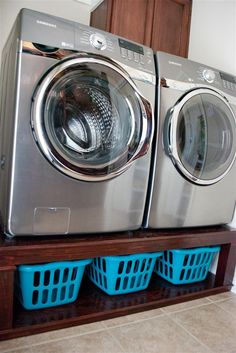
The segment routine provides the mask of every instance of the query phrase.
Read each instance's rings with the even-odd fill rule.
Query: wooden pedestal
[[[236,231],[225,227],[208,227],[182,230],[162,231],[142,231],[96,235],[52,237],[29,237],[8,239],[2,236],[0,240],[0,340],[17,337],[97,321],[186,301],[226,291],[231,289],[236,259]],[[147,290],[131,294],[115,296],[108,296],[94,286],[85,276],[76,302],[54,308],[29,311],[23,309],[14,296],[14,273],[18,264],[25,264],[42,263],[56,261],[89,258],[108,255],[117,255],[156,251],[170,249],[197,247],[210,245],[221,245],[216,275],[209,274],[206,280],[198,283],[181,286],[174,286],[159,278],[154,274]]]

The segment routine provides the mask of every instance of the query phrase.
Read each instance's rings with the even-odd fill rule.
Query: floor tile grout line
[[[106,324],[105,326],[104,320],[102,320],[100,321],[96,322],[99,323],[104,327],[102,328],[107,329]]]
[[[228,292],[219,293],[214,295],[212,295],[208,297],[207,298],[211,301],[215,302],[228,300],[230,299],[234,299],[232,298],[236,299],[236,294],[230,291],[226,291]],[[214,297],[212,298],[217,298],[217,296],[221,295],[225,295],[223,294],[228,295],[224,298],[221,298],[213,300],[213,299],[210,298]]]
[[[26,349],[30,348],[31,348],[31,347],[30,343],[25,343],[27,344],[20,345],[16,347],[13,347],[1,350],[0,353],[6,353],[23,349],[28,348]],[[6,342],[8,341],[7,339]],[[0,344],[1,346],[1,341]],[[26,338],[28,338],[27,336]],[[17,337],[16,339],[18,339]]]
[[[216,306],[224,311],[225,313],[230,314],[231,317],[235,317],[236,316],[229,311],[224,308],[223,308],[219,305],[217,304],[220,302],[214,304],[216,305]]]
[[[46,340],[41,342],[34,343],[30,343],[30,342],[21,346],[18,347],[20,348],[12,348],[1,351],[1,353],[9,353],[12,351],[26,348],[30,348],[45,344],[63,340],[77,337],[86,335],[100,332],[105,331],[107,331],[114,328],[126,326],[130,325],[144,321],[147,321],[158,317],[162,317],[166,315],[167,314],[163,312],[162,314],[147,318],[136,320],[129,322],[121,324],[115,325],[111,327],[106,326],[104,322],[103,321],[99,322],[104,326],[100,329],[73,334],[67,336],[49,339]],[[28,337],[33,337],[33,335],[32,335]],[[44,333],[51,332],[49,331],[48,331]]]
[[[225,301],[232,300],[233,297],[227,297],[229,298],[220,299],[213,301],[214,300],[210,300],[211,303],[216,303]]]
[[[37,346],[44,344],[64,340],[62,339],[67,339],[74,338],[78,336],[82,336],[99,332],[123,326],[131,325],[134,323],[138,323],[144,321],[150,320],[150,319],[158,317],[162,317],[166,315],[167,314],[163,312],[163,313],[149,318],[145,318],[121,324],[118,324],[110,327],[106,326],[104,321],[101,321],[102,328],[90,331],[83,332],[62,337],[54,338],[45,340],[45,341],[34,343],[28,343],[23,345],[18,348],[11,348],[1,351],[1,353],[9,353],[12,351],[18,349],[16,350]],[[49,331],[41,333],[42,334],[46,333],[45,334],[51,331]],[[33,338],[33,335],[28,336]],[[113,319],[109,319],[107,320],[111,320]]]
[[[112,326],[106,326],[107,329],[111,329],[119,327],[127,326],[138,323],[145,321],[146,321],[156,318],[166,316],[166,313],[162,312],[164,313],[158,315],[147,318],[145,318],[141,319],[128,322],[125,322],[121,324],[119,324]]]
[[[20,350],[26,349],[30,349],[31,351],[32,346],[18,346],[20,347],[16,347],[5,350],[5,349],[1,351],[0,352],[3,353],[7,353],[16,352]]]
[[[210,298],[209,300],[209,297],[206,297],[206,299],[210,302],[212,302]]]
[[[30,342],[21,346],[18,347],[20,348],[13,347],[15,348],[11,348],[1,351],[0,353],[10,353],[11,351],[15,351],[26,348],[30,348],[45,344],[63,340],[77,337],[100,332],[107,330],[107,328],[103,326],[103,327],[104,328],[95,330],[83,332],[82,333],[74,334],[62,337],[54,338],[39,342],[34,343]],[[40,333],[43,334],[49,332],[50,334],[50,331],[46,331],[48,332]],[[31,335],[28,337],[32,337],[35,335]]]
[[[174,313],[176,313],[203,306],[211,304],[215,304],[213,302],[209,301],[209,303],[205,303],[200,305],[190,307],[185,309],[177,310],[172,312],[168,312],[161,308],[160,309],[162,313],[158,315],[150,317],[123,323],[112,326],[106,326],[105,322],[106,320],[100,322],[103,327],[103,328],[95,330],[83,332],[77,334],[73,334],[63,337],[54,338],[45,340],[45,341],[34,343],[30,343],[19,347],[19,349],[22,349],[37,346],[44,344],[63,340],[64,339],[74,338],[78,336],[82,336],[84,335],[91,334],[115,328],[120,327],[128,326],[133,324],[154,319],[158,317],[168,316]],[[14,350],[16,350],[16,348],[11,348],[6,350],[2,351],[2,353],[9,353]],[[111,320],[113,319],[109,319],[107,320]]]
[[[112,338],[118,345],[124,353],[126,353],[125,348],[124,348],[116,337],[111,331],[112,330],[107,329],[107,331],[110,336],[111,338],[112,336]]]
[[[139,322],[151,320],[159,317],[163,317],[164,315],[168,316],[172,314],[179,313],[185,311],[191,310],[196,308],[209,305],[214,304],[214,302],[209,301],[209,303],[204,303],[186,308],[169,312],[162,308],[160,308],[162,312],[162,314],[161,314],[147,318],[136,320],[130,322],[126,322],[121,324],[119,324],[112,326],[106,326],[107,329],[112,329],[117,327],[121,327],[134,324]],[[178,305],[177,303],[176,305]],[[104,324],[105,326],[105,323]]]
[[[47,340],[42,342],[36,343],[31,344],[32,347],[48,343],[59,341],[66,339],[69,339],[81,336],[97,333],[107,330],[106,329],[104,326],[102,329],[100,329],[89,331],[84,332],[76,334],[68,335],[69,336],[60,337],[52,339]]]
[[[212,304],[215,304],[212,302],[208,302],[210,303],[205,303],[193,306],[192,306],[185,308],[181,309],[168,312],[169,311],[165,311],[166,314],[168,315],[181,312],[184,311],[190,310],[196,308]]]
[[[164,315],[159,315],[155,317],[153,317],[146,319],[138,321],[132,322],[131,321],[128,325],[136,324],[137,323],[141,321],[150,321],[159,317],[163,317],[165,316],[170,319],[177,325],[180,327],[190,336],[199,344],[206,349],[207,349],[208,353],[214,353],[210,348],[201,341],[184,327],[180,324],[173,318],[172,319],[171,314],[168,314]],[[112,331],[112,329],[119,327],[128,326],[126,325],[118,325],[120,326],[116,326],[110,327],[108,329],[109,333],[119,342],[116,338],[111,331]],[[203,306],[202,304],[201,306]]]
[[[170,319],[174,322],[175,322],[175,324],[182,328],[188,335],[192,337],[195,341],[208,350],[209,353],[215,353],[205,344],[189,331],[186,328],[170,315],[168,315]]]

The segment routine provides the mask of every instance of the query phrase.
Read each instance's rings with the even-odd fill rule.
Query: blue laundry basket
[[[87,273],[92,282],[96,284],[101,289],[106,293],[110,295],[114,295],[130,293],[146,289],[148,287],[155,264],[157,258],[162,256],[163,252],[156,252],[154,253],[146,253],[129,255],[100,257],[93,260],[92,264],[88,268]]]
[[[220,246],[215,246],[213,247],[206,247],[186,249],[167,250],[162,257],[158,259],[156,266],[154,271],[160,276],[170,282],[174,284],[183,284],[192,283],[204,280],[206,277],[214,255],[220,251]]]
[[[22,265],[18,266],[17,283],[17,294],[20,301],[25,309],[38,309],[57,306],[70,303],[76,300],[78,295],[79,290],[85,267],[87,265],[92,262],[92,259],[83,259],[85,260],[70,261],[54,262],[45,264],[29,265]]]

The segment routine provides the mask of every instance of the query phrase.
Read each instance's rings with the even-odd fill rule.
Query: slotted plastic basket
[[[92,263],[88,268],[87,273],[92,282],[93,282],[101,289],[109,295],[114,295],[130,293],[146,289],[148,287],[155,264],[157,258],[162,256],[163,252],[157,252],[153,253],[146,253],[129,255],[101,257],[94,259]]]
[[[206,277],[214,255],[220,251],[220,246],[215,246],[213,247],[206,247],[186,249],[167,250],[162,257],[157,260],[156,266],[154,271],[159,275],[170,282],[174,284],[183,284],[192,283],[204,280]]]
[[[82,278],[85,270],[85,266],[92,262],[92,259],[85,259],[83,260],[72,261],[54,262],[45,264],[29,265],[22,265],[18,266],[17,281],[17,295],[24,308],[29,309],[37,309],[57,306],[70,303],[76,300],[77,298]]]

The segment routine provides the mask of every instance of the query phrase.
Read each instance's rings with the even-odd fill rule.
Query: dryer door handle
[[[172,156],[172,148],[171,141],[173,141],[173,136],[171,137],[171,123],[173,112],[173,108],[170,108],[167,112],[167,113],[166,117],[164,121],[163,132],[163,143],[164,149],[166,154]],[[173,130],[172,129],[172,133],[173,135]]]

